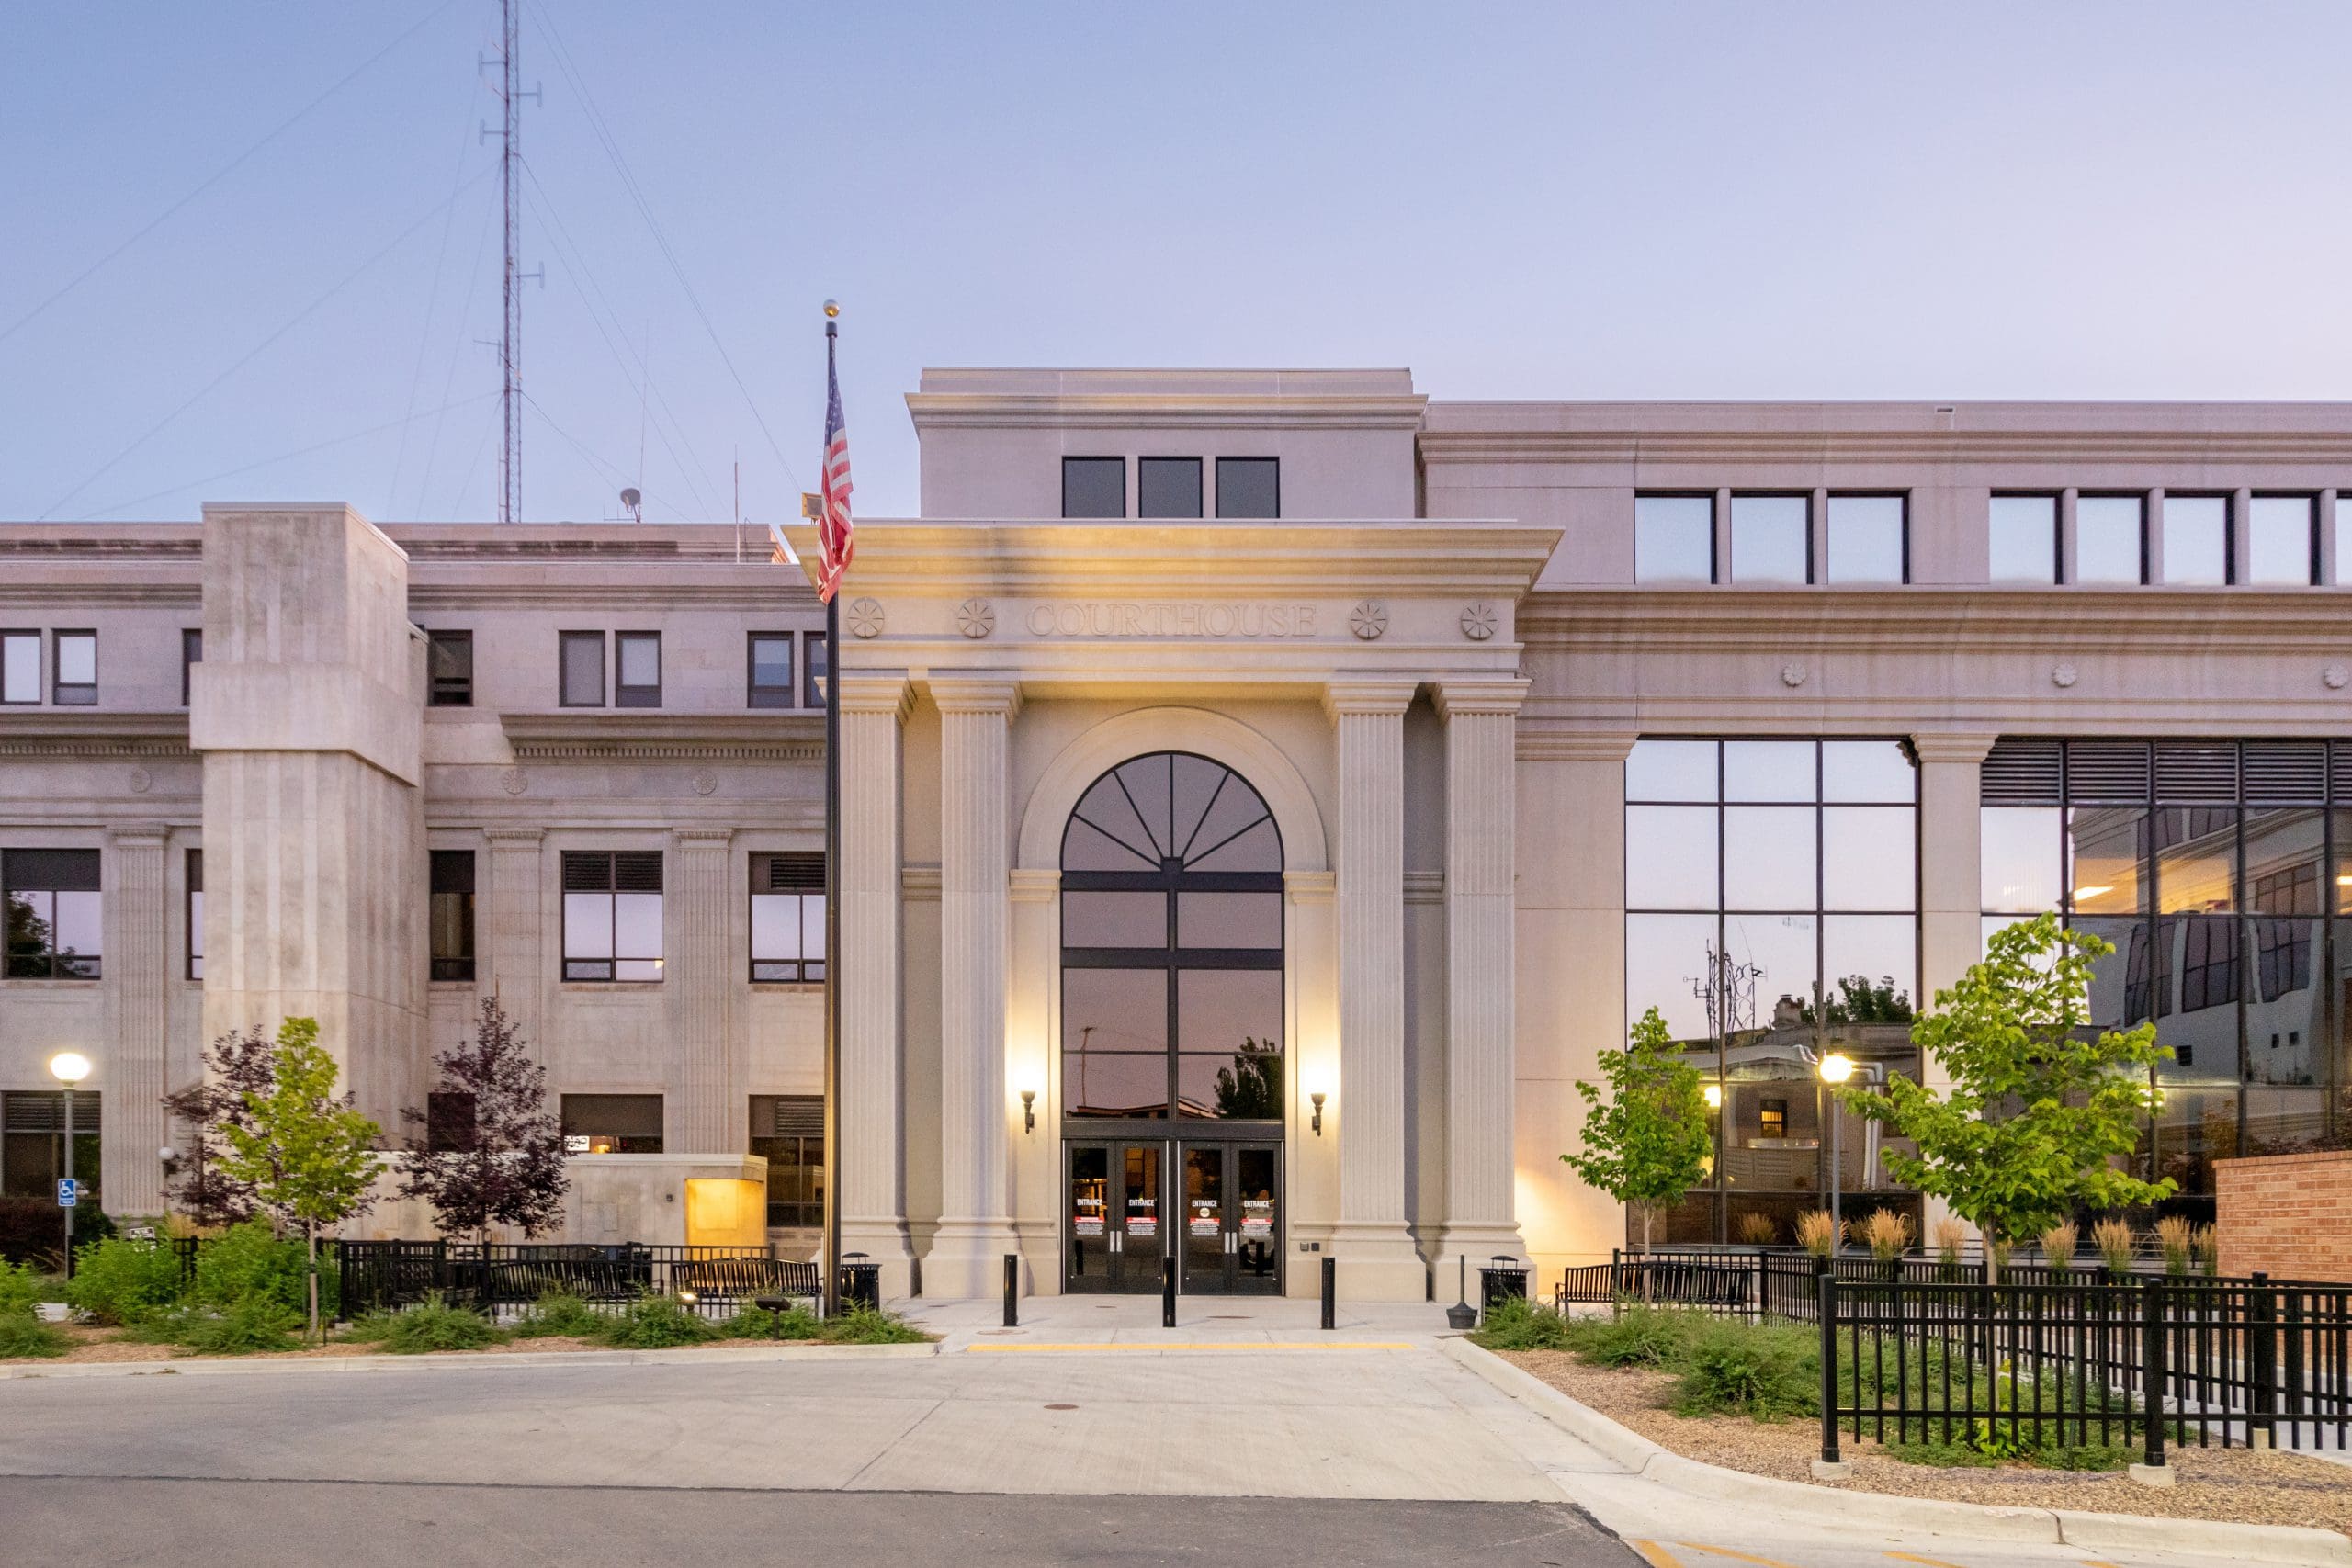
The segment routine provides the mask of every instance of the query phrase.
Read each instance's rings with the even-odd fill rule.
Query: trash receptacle
[[[1507,1298],[1525,1299],[1528,1294],[1529,1269],[1510,1255],[1496,1255],[1487,1265],[1481,1268],[1481,1309],[1490,1311]]]
[[[842,1309],[857,1306],[878,1310],[880,1306],[879,1265],[867,1261],[868,1254],[854,1252],[845,1255],[839,1268],[838,1294]]]

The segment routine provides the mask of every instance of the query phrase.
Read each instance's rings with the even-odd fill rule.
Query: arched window
[[[1281,1122],[1283,1108],[1283,857],[1279,829],[1259,792],[1224,765],[1189,753],[1161,752],[1131,759],[1104,774],[1082,795],[1066,829],[1063,848],[1063,1100],[1068,1118],[1093,1120]]]

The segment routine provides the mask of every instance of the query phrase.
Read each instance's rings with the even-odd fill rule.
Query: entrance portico
[[[843,698],[842,1187],[844,1246],[882,1261],[887,1290],[939,1298],[993,1294],[1006,1252],[1022,1256],[1029,1291],[1090,1288],[1178,1256],[1184,1290],[1317,1292],[1322,1256],[1336,1255],[1343,1299],[1419,1300],[1456,1257],[1525,1256],[1513,1210],[1512,784],[1521,677],[1514,611],[1557,541],[1557,529],[1459,522],[1164,525],[889,522],[862,523],[835,654]],[[1084,797],[1125,763],[1179,756],[1199,789],[1262,801],[1272,859],[1220,869],[1201,818],[1217,808],[1192,797],[1080,871],[1065,848]],[[1245,883],[1262,874],[1280,930],[1268,949]],[[1241,901],[1187,924],[1181,901],[1195,894]],[[1143,937],[1115,920],[1149,904],[1164,924]],[[1148,1092],[1095,1093],[1123,1073]],[[1126,1209],[1130,1175],[1153,1206]],[[1075,974],[1089,1016],[1072,1014]]]

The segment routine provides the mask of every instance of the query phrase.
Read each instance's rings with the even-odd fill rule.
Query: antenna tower
[[[503,436],[499,466],[498,522],[512,523],[521,518],[521,395],[519,360],[521,331],[520,283],[533,277],[543,281],[543,272],[521,274],[518,254],[518,138],[520,101],[526,96],[537,104],[541,95],[537,85],[526,94],[519,88],[517,50],[518,25],[517,0],[502,0],[502,52],[494,61],[485,56],[479,63],[482,70],[495,62],[500,68],[499,93],[503,109],[501,162],[503,228],[503,325],[500,344]],[[490,133],[486,123],[480,135],[484,141]]]

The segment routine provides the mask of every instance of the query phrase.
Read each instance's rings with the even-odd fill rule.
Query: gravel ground
[[[1979,1503],[2199,1519],[2323,1527],[2352,1535],[2352,1468],[2292,1452],[2179,1449],[2166,1454],[2178,1477],[2171,1489],[2140,1487],[2120,1472],[2058,1472],[2020,1466],[1948,1470],[1903,1462],[1849,1435],[1841,1454],[1856,1466],[1852,1481],[1823,1483],[1840,1489]],[[1765,1425],[1736,1417],[1689,1418],[1661,1407],[1672,1381],[1666,1373],[1593,1367],[1563,1351],[1504,1352],[1504,1358],[1578,1402],[1677,1453],[1726,1468],[1789,1480],[1811,1481],[1810,1462],[1819,1453],[1819,1427],[1810,1420]]]

